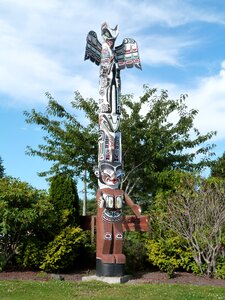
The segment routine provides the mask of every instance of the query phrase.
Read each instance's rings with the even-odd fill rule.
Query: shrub
[[[138,271],[144,270],[146,268],[147,260],[146,251],[146,247],[145,247],[147,235],[146,233],[138,232],[126,232],[124,236],[124,253],[126,256],[126,272],[132,274],[133,274]]]
[[[16,261],[18,266],[23,268],[30,269],[39,269],[40,263],[40,262],[43,258],[43,251],[45,244],[36,238],[31,236],[26,239],[23,243],[19,245],[18,250],[17,248],[18,253],[16,257]]]
[[[166,272],[171,279],[174,275],[174,271],[180,268],[188,270],[194,268],[194,263],[190,249],[186,245],[183,240],[177,236],[173,237],[170,237],[166,239],[148,240],[146,244],[148,261],[159,268],[162,271]]]
[[[55,175],[55,176],[51,178],[51,183],[49,191],[50,202],[53,204],[55,211],[55,221],[54,225],[55,233],[57,234],[63,229],[67,226],[79,226],[79,199],[76,184],[71,176],[63,173],[60,173]]]
[[[57,235],[52,242],[49,243],[45,249],[44,259],[41,263],[40,268],[41,269],[48,272],[58,272],[58,271],[71,269],[73,267],[76,260],[79,255],[79,250],[84,244],[86,238],[86,234],[83,230],[78,227],[74,227],[68,226]]]
[[[216,273],[216,264],[217,258],[220,254],[220,250],[223,243],[225,215],[225,200],[224,196],[225,186],[224,180],[220,180],[215,178],[204,179],[197,174],[186,172],[174,172],[162,177],[164,181],[165,190],[158,190],[155,198],[155,202],[151,213],[152,225],[152,237],[155,241],[166,240],[170,237],[177,236],[184,240],[190,251],[195,262],[190,268],[196,273],[206,274],[213,277]]]
[[[43,191],[35,189],[27,183],[11,177],[0,178],[0,268],[2,269],[12,264],[12,262],[15,258],[18,252],[18,247],[28,235],[32,234],[34,228],[38,222],[40,215],[48,211],[48,207],[45,208],[40,204],[46,201],[46,193]]]
[[[93,241],[93,239],[91,231],[87,230],[85,232],[84,240],[83,238],[83,243],[80,248],[79,251],[79,259],[76,260],[75,268],[87,268],[91,269],[95,268],[96,264],[96,240]]]
[[[217,258],[220,253],[220,247],[223,241],[222,237],[225,221],[225,200],[224,196],[225,190],[225,182],[216,178],[204,179],[199,176],[194,177],[192,174],[185,174],[181,180],[175,192],[168,197],[168,215],[164,220],[166,224],[167,228],[171,229],[176,234],[185,239],[191,249],[193,257],[202,274],[206,274],[209,276],[214,276],[216,271],[216,262]]]
[[[217,259],[216,270],[216,274],[215,274],[217,278],[224,279],[225,279],[225,257],[223,256],[219,256]]]

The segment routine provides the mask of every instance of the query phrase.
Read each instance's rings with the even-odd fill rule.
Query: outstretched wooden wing
[[[85,54],[84,60],[85,60],[89,59],[97,65],[99,65],[101,62],[101,56],[102,46],[100,42],[98,40],[97,35],[94,31],[90,31],[87,36],[87,40]]]
[[[131,68],[134,66],[142,70],[140,60],[137,43],[136,42],[134,39],[129,38],[125,38],[120,46],[115,47],[115,53],[116,59],[118,63],[118,68],[120,69],[124,69],[125,67],[130,68]]]

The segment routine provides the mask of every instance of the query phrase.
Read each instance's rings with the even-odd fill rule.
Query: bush
[[[225,200],[224,196],[225,186],[224,180],[213,178],[206,179],[201,177],[197,174],[186,172],[176,172],[165,174],[161,177],[164,181],[164,185],[165,189],[158,190],[155,199],[153,210],[151,213],[152,225],[152,238],[156,241],[162,241],[162,246],[166,244],[163,241],[173,236],[177,236],[184,240],[190,251],[195,262],[190,268],[196,273],[205,274],[213,277],[216,273],[216,264],[217,258],[220,254],[221,245],[223,244],[225,217]],[[176,263],[171,263],[166,268],[176,268]]]
[[[216,274],[215,274],[217,278],[224,279],[225,279],[225,257],[223,256],[219,256],[217,259],[216,270]]]
[[[35,189],[27,183],[11,177],[0,178],[0,269],[4,269],[13,263],[18,253],[18,248],[25,238],[32,235],[34,227],[39,223],[40,215],[49,212],[49,207],[41,204],[46,203],[46,193],[43,191]]]
[[[5,265],[5,259],[3,254],[2,253],[1,248],[0,250],[0,272],[4,269]]]
[[[50,201],[53,205],[55,210],[55,219],[54,228],[56,235],[63,229],[68,226],[79,226],[79,199],[77,191],[76,183],[70,175],[62,173],[59,173],[52,177],[49,192]]]
[[[132,274],[136,273],[137,271],[141,271],[145,269],[146,269],[147,260],[146,251],[146,247],[145,247],[147,235],[146,233],[138,232],[126,232],[124,236],[124,253],[126,256],[126,272]]]
[[[83,238],[83,243],[80,248],[79,251],[79,259],[77,259],[75,264],[75,268],[79,268],[84,269],[84,268],[93,269],[96,267],[96,243],[95,239],[93,242],[92,238],[92,234],[91,231],[87,230],[85,232],[84,240]]]
[[[26,239],[22,244],[20,244],[17,250],[18,253],[16,257],[16,262],[18,266],[23,268],[30,269],[39,269],[40,263],[43,259],[43,251],[45,244],[36,238],[31,236]]]
[[[83,232],[80,228],[67,227],[57,235],[54,239],[49,242],[43,241],[33,236],[27,237],[19,246],[17,250],[16,261],[16,265],[21,269],[37,270],[41,269],[49,272],[62,271],[66,271],[72,268],[90,268],[94,267],[95,259],[95,245],[91,243],[91,232],[87,231]]]
[[[79,255],[79,249],[83,246],[86,239],[86,234],[83,230],[78,227],[74,227],[68,226],[63,230],[55,237],[53,241],[48,244],[44,251],[44,258],[40,265],[40,269],[49,272],[57,272],[63,270],[67,270],[72,269],[76,260]]]
[[[146,243],[148,261],[159,268],[161,272],[162,271],[166,272],[171,279],[174,275],[174,271],[181,268],[187,270],[193,269],[195,265],[192,256],[190,249],[186,246],[184,241],[177,236],[175,237],[170,237],[166,239],[150,240]]]

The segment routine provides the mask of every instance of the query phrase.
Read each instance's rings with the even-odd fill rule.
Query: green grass
[[[163,299],[170,300],[174,299],[177,300],[181,299],[184,300],[195,300],[202,299],[206,300],[217,299],[225,300],[225,287],[205,286],[184,285],[172,284],[111,284],[96,282],[80,282],[50,281],[46,282],[34,281],[0,281],[0,300],[43,300],[47,299],[51,300],[90,299],[118,299],[122,300],[131,299],[142,299],[159,300]]]

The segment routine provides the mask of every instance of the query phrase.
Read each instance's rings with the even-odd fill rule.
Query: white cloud
[[[208,77],[203,78],[199,80],[197,88],[189,92],[189,102],[192,108],[196,108],[200,111],[196,119],[196,125],[198,129],[205,132],[213,130],[218,131],[216,139],[220,139],[225,138],[225,130],[224,132],[225,124],[225,60],[221,64],[221,69],[218,74]]]
[[[199,130],[201,134],[205,134],[211,131],[217,131],[217,135],[213,139],[215,142],[222,141],[225,137],[225,64],[225,60],[221,62],[221,67],[215,75],[211,76],[206,76],[198,79],[196,83],[196,87],[189,90],[182,86],[169,82],[157,82],[152,79],[148,82],[151,82],[151,87],[155,87],[159,90],[164,89],[168,90],[169,97],[172,99],[178,99],[182,93],[188,94],[186,101],[189,109],[197,109],[198,113],[194,120],[194,126]],[[135,93],[135,100],[138,101],[138,96],[144,95],[142,87],[143,83],[141,77],[139,80],[130,74],[125,76],[124,84],[126,93]],[[176,122],[177,115],[173,115],[171,121]]]
[[[16,37],[4,36],[0,38],[1,47],[0,48],[0,87],[1,91],[16,99],[21,98],[21,101],[40,101],[45,91],[52,88],[61,91],[71,89],[73,88],[74,84],[78,78],[67,75],[65,70],[53,60],[41,54],[38,50]]]
[[[160,64],[176,66],[181,64],[180,57],[181,52],[195,43],[190,37],[152,35],[151,27],[156,25],[172,27],[198,20],[209,22],[223,23],[223,19],[220,14],[207,11],[196,10],[194,5],[177,1],[159,1],[155,3],[150,1],[124,0],[107,1],[103,0],[94,2],[89,0],[78,1],[48,0],[31,1],[23,0],[9,0],[5,2],[1,1],[0,22],[0,92],[10,97],[13,104],[20,103],[32,104],[47,101],[43,95],[48,90],[54,95],[64,98],[70,98],[74,90],[78,90],[86,97],[90,96],[97,97],[98,74],[97,67],[83,62],[86,35],[89,30],[95,30],[99,35],[101,23],[106,20],[112,27],[119,23],[121,29],[121,33],[118,39],[118,44],[126,36],[136,38],[141,47],[141,59],[143,64]],[[136,73],[131,81],[126,83],[130,86],[137,81]],[[138,78],[142,75],[137,74]]]
[[[45,102],[47,101],[43,94],[47,91],[49,91],[59,96],[72,99],[72,95],[73,91],[78,89],[85,96],[90,96],[91,91],[95,90],[91,81],[92,78],[90,73],[90,79],[77,72],[72,73],[55,60],[38,49],[21,39],[14,36],[6,35],[1,35],[0,40],[1,47],[0,48],[0,91],[12,98],[11,106],[18,102],[23,103],[28,103],[33,104],[39,102]]]
[[[125,24],[129,24],[128,32],[134,32],[137,30],[147,28],[154,25],[170,27],[175,27],[194,22],[199,21],[203,22],[221,24],[225,24],[225,18],[223,10],[219,10],[216,6],[214,7],[205,5],[203,9],[201,3],[196,2],[192,5],[191,1],[173,0],[158,0],[157,2],[153,1],[145,0],[140,1],[136,0],[125,0],[121,1],[114,1],[110,3],[110,12],[115,12],[116,10],[121,19],[125,21]],[[101,1],[99,1],[99,8],[100,10]]]
[[[177,36],[158,36],[160,35],[152,35],[140,37],[140,53],[142,62],[151,65],[165,65],[178,66],[182,65],[181,58],[181,53],[185,50],[199,43],[199,42],[194,40],[190,38]]]

